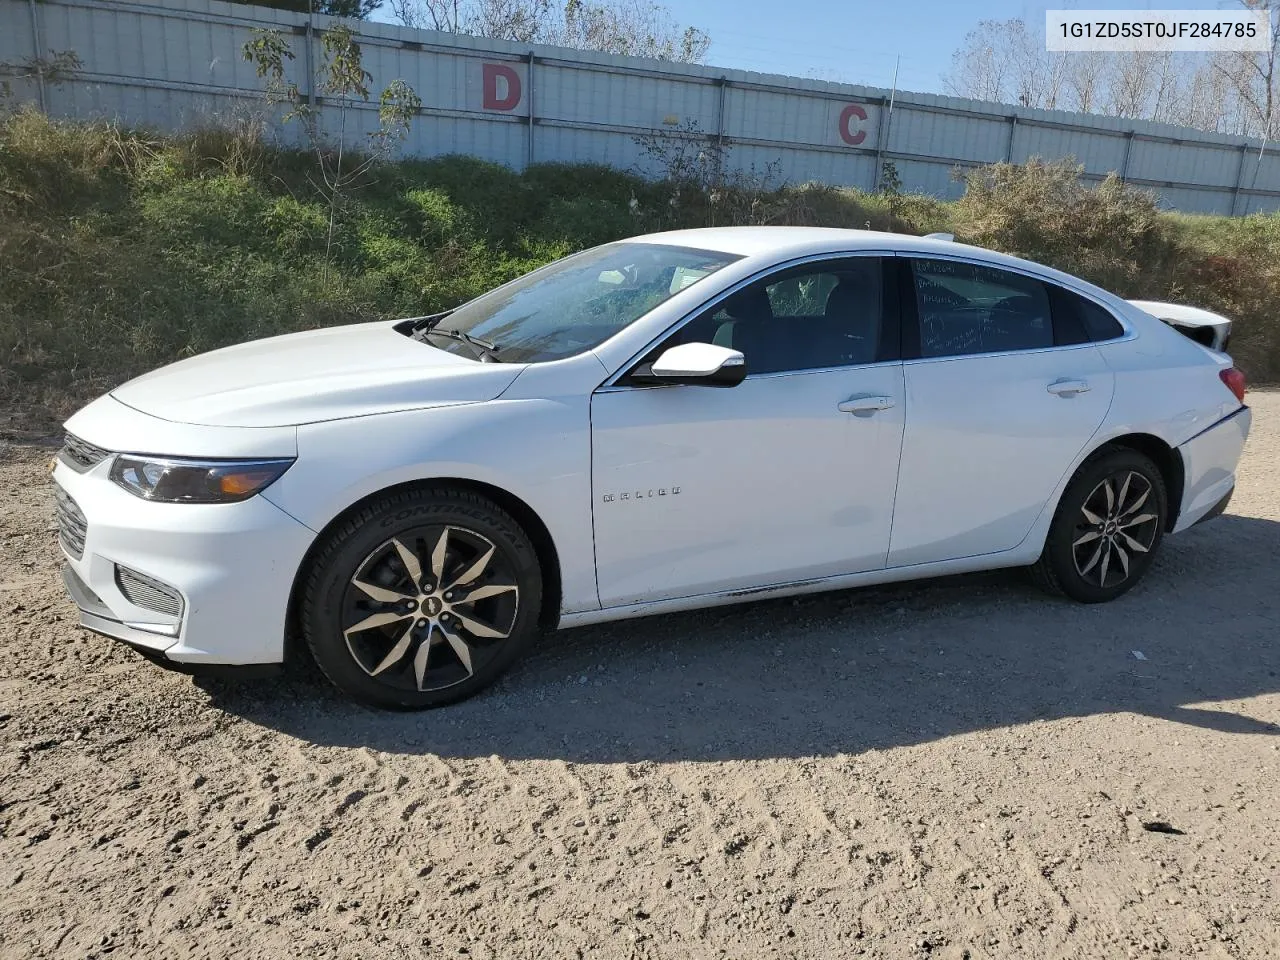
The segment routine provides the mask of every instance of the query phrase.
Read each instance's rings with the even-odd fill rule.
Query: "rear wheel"
[[[1064,492],[1053,521],[1041,557],[1031,570],[1043,587],[1082,602],[1103,602],[1116,598],[1134,586],[1150,566],[1162,538],[1168,514],[1167,494],[1161,473],[1149,457],[1128,448],[1110,446],[1083,464]]]
[[[318,665],[331,681],[351,696],[370,705],[395,709],[422,709],[463,700],[490,684],[528,648],[537,631],[542,582],[534,547],[516,521],[494,503],[469,492],[446,489],[427,489],[386,495],[361,508],[333,530],[315,558],[303,592],[301,614],[304,635]]]

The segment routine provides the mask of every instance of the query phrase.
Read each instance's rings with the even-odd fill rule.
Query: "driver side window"
[[[856,257],[791,268],[746,286],[685,325],[663,345],[663,349],[682,343],[707,342],[743,352],[748,375],[793,372],[872,363],[886,358],[883,334],[885,266],[881,257]]]

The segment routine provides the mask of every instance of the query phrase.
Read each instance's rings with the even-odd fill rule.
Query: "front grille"
[[[54,487],[56,501],[55,506],[60,541],[63,547],[72,558],[79,559],[83,556],[87,531],[87,522],[76,501],[55,482]]]
[[[176,617],[180,617],[183,609],[183,602],[181,596],[177,590],[157,580],[126,567],[115,565],[115,581],[122,594],[132,603],[137,606]]]
[[[85,472],[100,463],[109,456],[111,452],[87,442],[67,432],[64,436],[64,444],[59,453],[59,457],[66,465],[80,473]]]

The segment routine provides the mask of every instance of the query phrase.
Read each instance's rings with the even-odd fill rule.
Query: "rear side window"
[[[1055,324],[1058,328],[1058,344],[1067,344],[1091,341],[1096,342],[1114,339],[1123,335],[1124,331],[1120,323],[1109,311],[1090,300],[1066,289],[1055,286],[1053,293],[1053,304]]]
[[[920,330],[920,356],[928,358],[1048,348],[1054,345],[1054,331],[1048,291],[1042,282],[1022,275],[977,264],[943,260],[916,259],[912,264]]]

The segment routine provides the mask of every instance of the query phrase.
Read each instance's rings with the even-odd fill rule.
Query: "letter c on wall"
[[[861,122],[865,122],[868,118],[866,111],[860,104],[849,104],[842,111],[839,118],[839,132],[842,140],[848,145],[860,145],[866,138],[866,131],[862,129],[853,130],[851,122],[854,118]]]
[[[488,110],[510,111],[519,104],[522,94],[520,77],[512,67],[504,64],[484,63],[482,68],[483,88],[483,109]],[[499,79],[504,80],[505,92],[499,96]]]

